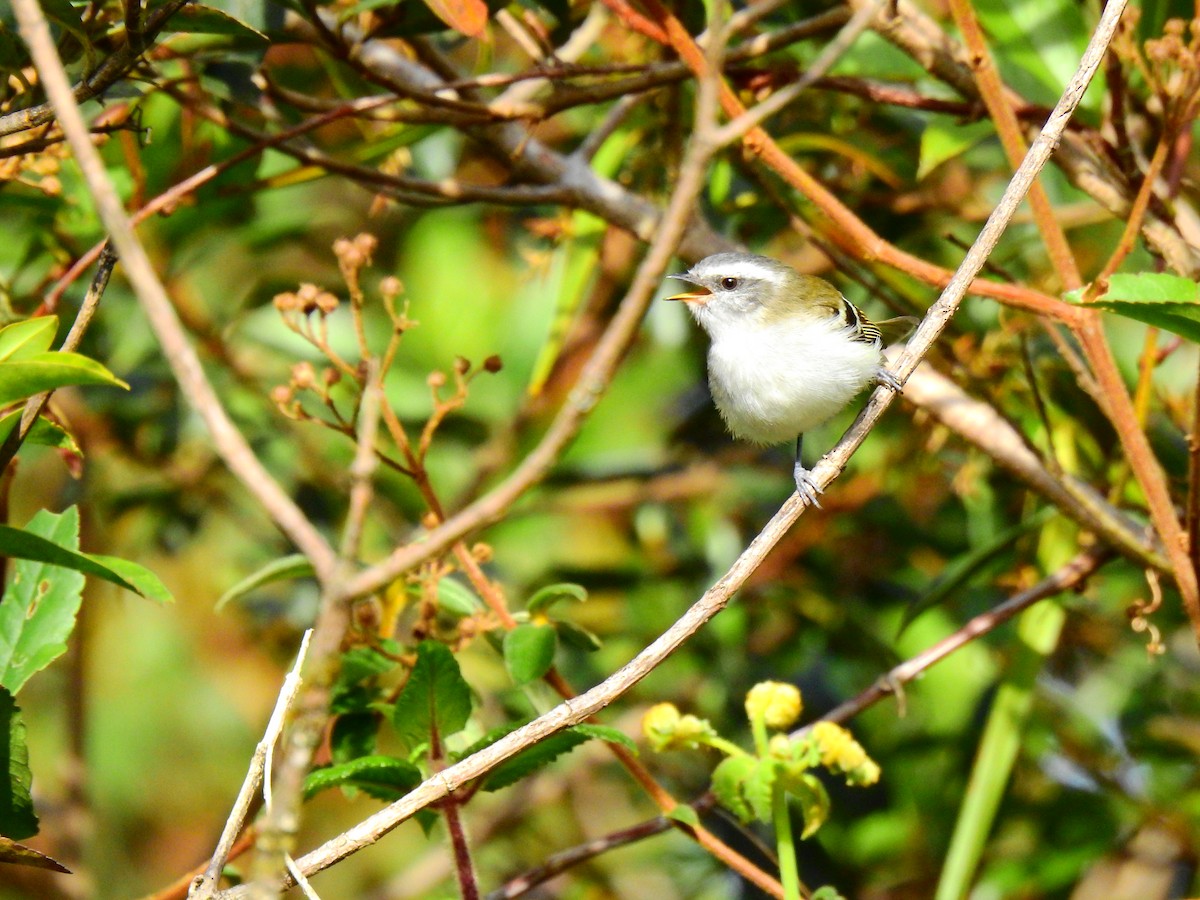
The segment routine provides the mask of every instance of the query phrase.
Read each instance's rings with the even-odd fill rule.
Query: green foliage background
[[[82,477],[74,478],[56,450],[25,447],[8,488],[8,523],[79,504],[83,550],[135,560],[158,574],[177,600],[164,608],[90,579],[69,654],[21,692],[42,833],[29,844],[73,864],[79,875],[0,877],[0,897],[78,896],[64,878],[96,897],[130,897],[161,888],[208,857],[318,594],[309,580],[272,583],[215,612],[226,589],[292,549],[221,465],[201,424],[178,390],[119,268],[82,349],[130,385],[61,391],[54,402],[83,450]],[[457,509],[527,453],[562,400],[576,362],[620,299],[641,250],[623,231],[560,206],[423,208],[387,200],[267,149],[139,229],[220,394],[261,458],[319,526],[334,535],[344,515],[352,441],[281,415],[267,396],[299,360],[324,361],[283,325],[271,298],[306,281],[345,295],[331,244],[366,230],[378,238],[367,294],[388,274],[400,277],[416,328],[406,335],[387,385],[387,401],[415,431],[431,412],[428,373],[499,354],[505,367],[473,381],[468,402],[438,430],[428,465],[446,507]],[[801,686],[809,720],[869,686],[885,671],[1066,562],[1090,539],[980,452],[899,401],[823,500],[800,521],[726,611],[605,714],[603,722],[634,737],[648,705],[670,700],[745,745],[744,692],[767,677]],[[704,343],[677,304],[655,303],[618,376],[550,477],[477,538],[492,548],[487,569],[516,609],[547,583],[577,582],[589,595],[554,612],[602,640],[593,654],[559,640],[555,663],[578,690],[603,680],[674,621],[730,564],[790,492],[787,450],[758,451],[726,439],[702,391]],[[1173,589],[1154,618],[1167,652],[1154,657],[1124,611],[1149,591],[1138,567],[1119,559],[1055,604],[1066,614],[1062,634],[1031,679],[1031,711],[976,881],[975,897],[1066,897],[1102,861],[1118,859],[1136,834],[1176,850],[1187,881],[1198,829],[1196,643]],[[1023,656],[1019,626],[1009,623],[969,644],[851,724],[884,775],[877,787],[849,792],[831,783],[833,817],[801,850],[801,875],[855,897],[932,897],[997,685]],[[816,89],[770,124],[777,140],[898,248],[953,267],[1010,174],[989,122],[890,106]],[[931,361],[1010,419],[1033,445],[1137,514],[1143,505],[1109,426],[1032,317],[976,297],[964,304]],[[658,812],[596,741],[511,788],[477,795],[464,812],[484,890],[583,840],[629,826]],[[714,162],[702,215],[722,234],[827,277],[875,317],[923,310],[937,294],[926,285],[840,257],[832,265],[785,216],[808,207],[731,152]],[[56,191],[36,172],[0,182],[0,294],[13,321],[31,315],[63,268],[103,236],[74,165],[63,160]],[[250,145],[145,84],[130,85],[138,128],[106,139],[103,155],[131,207]],[[1053,104],[1095,22],[1095,3],[976,3],[1006,82],[1033,103]],[[682,834],[669,832],[595,859],[554,884],[554,897],[739,897],[735,877]],[[277,81],[320,98],[361,96],[374,88],[332,58],[274,33],[271,47],[183,34],[169,38],[205,93],[244,113],[239,65],[263,60]],[[413,821],[315,881],[323,897],[454,897],[445,833]],[[688,128],[691,85],[655,91],[621,123],[601,158],[618,182],[661,203]],[[498,164],[447,127],[338,124],[316,138],[325,152],[373,166],[404,147],[410,171],[486,182]],[[543,684],[516,685],[496,647],[481,637],[455,649],[477,707],[451,751],[557,701]],[[1162,334],[1147,428],[1160,461],[1183,498],[1197,350]],[[1096,275],[1123,228],[1055,169],[1043,179],[1056,208],[1074,214],[1068,236],[1086,278]],[[373,561],[407,538],[426,506],[405,477],[381,470],[362,555]],[[845,54],[833,74],[946,91],[900,51],[868,32]],[[1027,218],[1011,227],[991,261],[1000,277],[1059,292],[1035,227]],[[378,800],[324,791],[306,805],[301,848],[325,840],[379,808]],[[433,37],[465,71],[514,71],[525,62],[498,28],[485,45],[443,31]],[[644,761],[684,800],[704,792],[715,761],[698,753],[643,754]],[[604,107],[585,105],[539,126],[543,140],[567,150],[598,126]],[[654,55],[613,21],[586,61],[646,63]],[[1147,327],[1114,315],[1108,335],[1132,387]],[[1142,3],[1142,38],[1192,6]],[[811,62],[820,40],[793,44],[770,59],[781,67]],[[1105,83],[1093,85],[1079,118],[1096,125],[1108,107]],[[852,408],[809,440],[809,448],[829,448],[857,412]],[[355,355],[346,309],[331,316],[334,347]],[[538,399],[528,393],[542,359],[562,357]],[[732,826],[716,818],[710,826],[771,870]],[[1139,246],[1123,271],[1152,271],[1155,257]],[[567,302],[567,342],[553,338],[556,307]],[[178,60],[160,60],[157,78],[186,74]],[[253,3],[227,10],[263,29]],[[80,281],[64,297],[64,319],[83,296]],[[562,10],[530,4],[526,7],[553,25]],[[1188,157],[1183,199],[1192,199],[1195,158]],[[374,333],[386,339],[386,317],[369,307]],[[767,19],[768,29],[801,14],[788,8]],[[8,90],[4,112],[26,102]],[[1029,372],[1049,413],[1040,416]]]

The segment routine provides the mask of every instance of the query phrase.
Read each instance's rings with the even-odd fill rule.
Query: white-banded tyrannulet
[[[733,252],[708,256],[685,273],[671,277],[693,284],[695,289],[666,298],[682,301],[709,336],[708,373],[712,396],[724,422],[733,436],[763,445],[796,440],[794,479],[802,498],[817,506],[819,488],[801,461],[802,434],[832,418],[869,384],[881,383],[899,392],[901,385],[883,365],[881,330],[824,279],[798,273],[789,266],[764,256]]]

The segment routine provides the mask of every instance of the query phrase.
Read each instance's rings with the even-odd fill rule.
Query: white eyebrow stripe
[[[738,260],[721,266],[719,270],[714,268],[712,272],[696,272],[697,275],[710,276],[759,279],[777,285],[781,285],[781,274],[775,270],[759,264],[751,260]]]

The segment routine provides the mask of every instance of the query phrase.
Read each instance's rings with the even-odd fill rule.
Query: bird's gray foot
[[[887,387],[898,394],[902,391],[903,386],[896,376],[886,368],[881,366],[876,370],[875,377],[876,383]]]
[[[811,471],[804,467],[798,458],[794,465],[794,475],[797,491],[800,496],[808,505],[821,508],[821,504],[818,498],[821,492],[821,488],[813,477]]]

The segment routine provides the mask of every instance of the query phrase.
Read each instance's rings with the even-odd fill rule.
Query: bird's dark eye
[[[733,290],[738,286],[739,280],[735,277],[724,277],[720,283],[722,288],[726,290]]]

